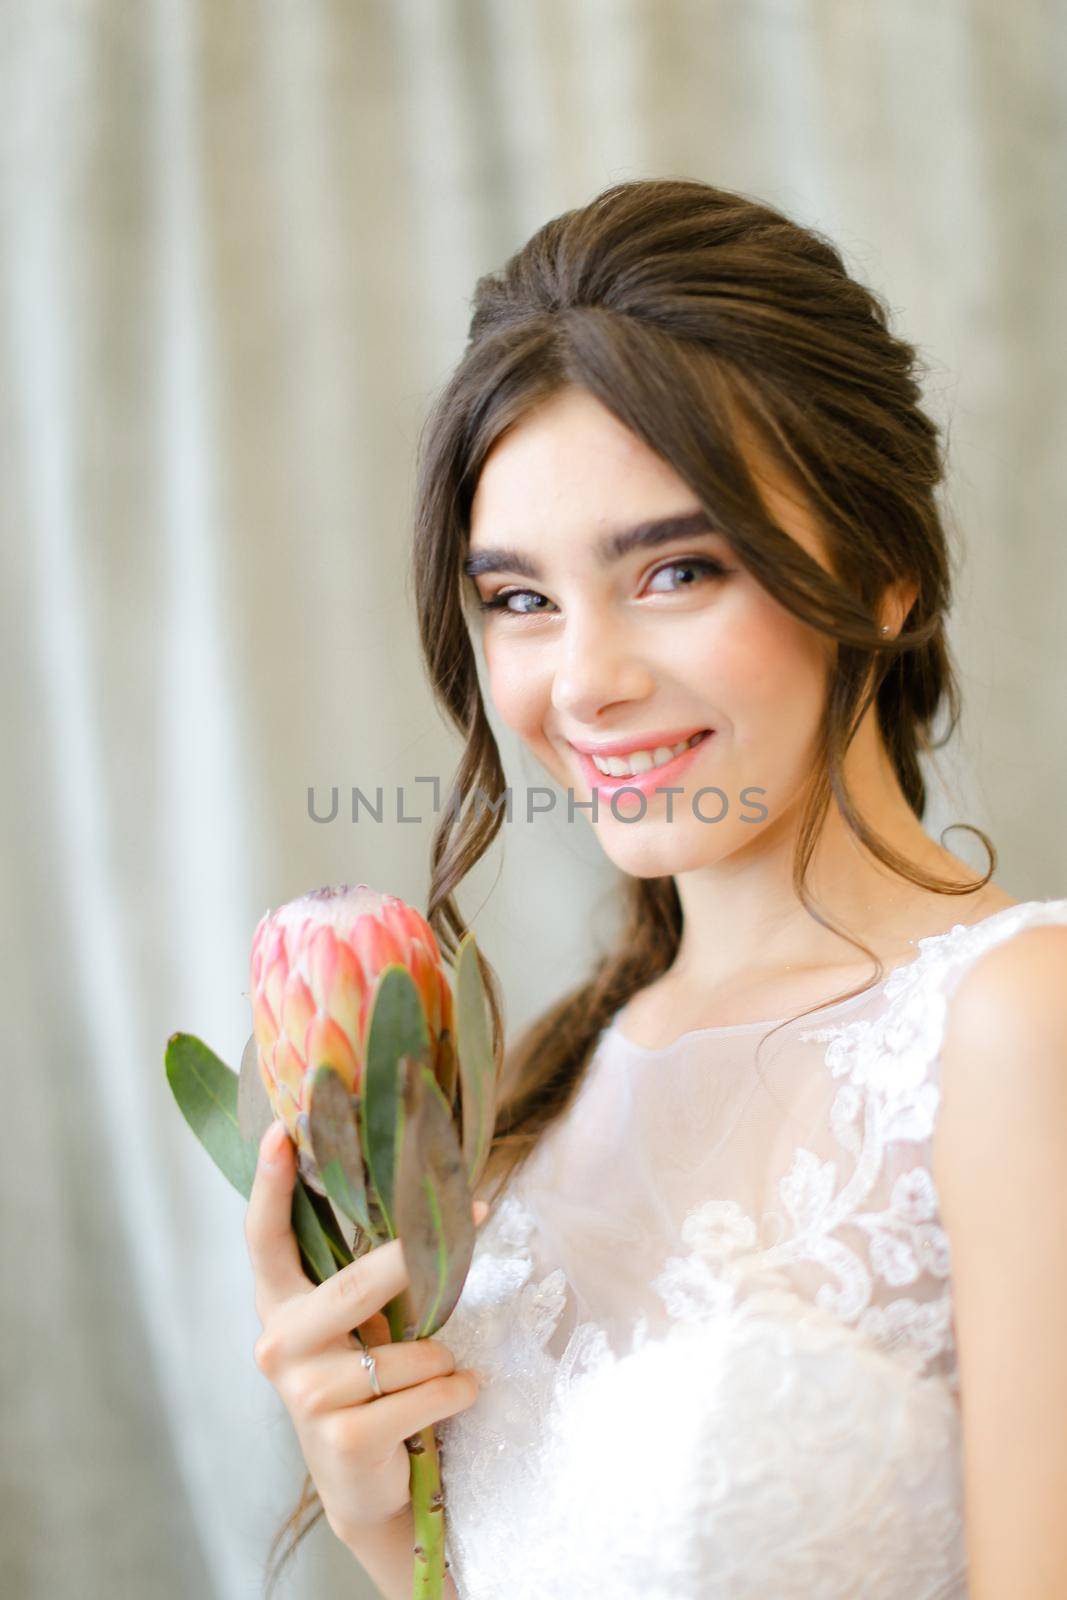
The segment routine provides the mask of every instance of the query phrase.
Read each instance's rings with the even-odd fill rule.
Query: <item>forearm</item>
[[[377,1586],[385,1600],[411,1600],[413,1588],[414,1548],[414,1516],[410,1504],[403,1513],[385,1524],[369,1527],[347,1543],[355,1559]],[[458,1593],[448,1570],[444,1573],[443,1600],[458,1600]]]

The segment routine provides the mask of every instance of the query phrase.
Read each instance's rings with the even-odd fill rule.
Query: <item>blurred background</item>
[[[189,1029],[235,1066],[248,1031],[247,948],[260,914],[317,884],[368,881],[425,907],[432,815],[425,775],[451,780],[459,746],[433,707],[418,654],[407,564],[415,449],[429,403],[463,349],[473,284],[551,216],[630,176],[693,176],[759,196],[831,235],[929,363],[928,408],[948,431],[953,465],[946,496],[961,567],[952,635],[966,695],[964,725],[934,772],[930,833],[964,820],[990,831],[1000,853],[997,881],[1019,899],[1067,894],[1065,810],[1067,415],[1067,14],[1047,0],[805,0],[113,0],[0,0],[0,500],[4,778],[0,788],[6,1127],[4,1173],[2,1591],[11,1600],[257,1600],[270,1535],[294,1503],[304,1471],[287,1415],[251,1358],[258,1327],[243,1236],[244,1203],[209,1162],[174,1106],[162,1069],[167,1035]],[[512,1029],[563,990],[611,931],[613,877],[590,834],[557,813],[504,827],[460,901],[503,982]],[[279,1593],[323,1600],[374,1593],[324,1523],[306,1540]],[[386,788],[386,821],[350,821],[351,786]],[[548,781],[500,734],[511,784]],[[977,867],[986,857],[965,832],[944,841]],[[394,820],[395,785],[422,822]]]

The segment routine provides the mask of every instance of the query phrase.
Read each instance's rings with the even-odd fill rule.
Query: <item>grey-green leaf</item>
[[[471,1190],[476,1189],[488,1158],[496,1117],[497,1067],[493,1053],[490,1015],[473,934],[467,932],[457,949],[455,987],[456,1051],[458,1063],[462,1117],[462,1146]]]
[[[316,1193],[298,1177],[293,1190],[292,1223],[306,1270],[313,1281],[321,1282],[352,1260],[353,1255],[344,1238],[328,1199]]]
[[[259,1066],[257,1045],[254,1034],[249,1037],[243,1052],[238,1080],[237,1101],[238,1126],[243,1138],[254,1143],[257,1148],[260,1140],[275,1117]]]
[[[359,1131],[358,1115],[359,1097],[351,1094],[340,1074],[324,1063],[316,1069],[308,1087],[308,1134],[319,1175],[330,1199],[350,1221],[369,1231],[371,1226],[367,1206],[364,1167]]]
[[[456,1094],[457,1066],[454,1039],[449,1029],[444,1027],[438,1037],[437,1046],[437,1058],[435,1064],[435,1075],[446,1100],[450,1106],[454,1105]]]
[[[250,1196],[258,1158],[258,1142],[243,1138],[237,1120],[239,1076],[195,1036],[178,1032],[169,1039],[165,1056],[165,1071],[174,1097],[188,1123],[219,1169],[247,1201]],[[320,1282],[352,1258],[326,1200],[311,1196],[298,1176],[294,1186],[291,1220],[305,1270],[314,1282]]]
[[[405,1114],[396,1188],[395,1218],[410,1282],[407,1297],[416,1338],[432,1335],[449,1317],[462,1291],[473,1255],[475,1236],[471,1196],[463,1155],[450,1109],[430,1067],[413,1062],[404,1085]]]
[[[416,986],[405,965],[392,963],[383,968],[376,987],[368,1023],[366,1053],[362,1083],[363,1107],[360,1123],[361,1140],[367,1171],[375,1190],[389,1235],[396,1236],[393,1214],[396,1169],[404,1112],[399,1061],[405,1055],[430,1064],[430,1042],[427,1022]]]
[[[168,1041],[165,1058],[166,1076],[178,1105],[193,1131],[223,1174],[247,1200],[250,1196],[259,1150],[242,1136],[237,1119],[238,1075],[224,1063],[196,1036],[176,1032]]]

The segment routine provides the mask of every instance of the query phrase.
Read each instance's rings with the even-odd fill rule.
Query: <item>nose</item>
[[[569,722],[592,727],[606,708],[616,703],[644,699],[655,685],[649,667],[636,650],[624,624],[602,612],[587,612],[579,616],[573,611],[562,632],[551,697],[553,707]]]

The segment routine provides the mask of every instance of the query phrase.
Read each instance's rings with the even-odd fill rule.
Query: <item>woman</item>
[[[952,574],[936,495],[945,469],[936,428],[921,409],[914,348],[888,331],[884,306],[848,275],[834,246],[769,207],[695,181],[624,182],[548,224],[476,292],[468,349],[429,419],[420,462],[414,571],[424,652],[439,698],[467,739],[458,786],[484,803],[443,819],[434,845],[429,917],[444,940],[465,929],[452,894],[500,827],[504,777],[479,690],[476,643],[496,710],[561,787],[622,874],[627,904],[621,940],[511,1050],[485,1197],[491,1204],[462,1297],[427,1358],[390,1346],[378,1310],[404,1272],[382,1246],[353,1306],[317,1290],[296,1296],[264,1368],[289,1396],[317,1362],[319,1412],[293,1415],[330,1522],[387,1594],[409,1592],[411,1539],[400,1487],[403,1430],[431,1410],[441,1438],[452,1592],[462,1600],[531,1596],[753,1600],[757,1597],[1020,1600],[1067,1593],[1067,1538],[1059,1505],[1067,1483],[1067,993],[1067,899],[1018,901],[985,876],[977,877],[922,828],[927,792],[919,756],[945,742],[960,714],[946,631]],[[249,1237],[259,1282],[284,1248],[288,1156],[253,1189]],[[377,1396],[343,1338],[354,1319],[390,1380]]]

